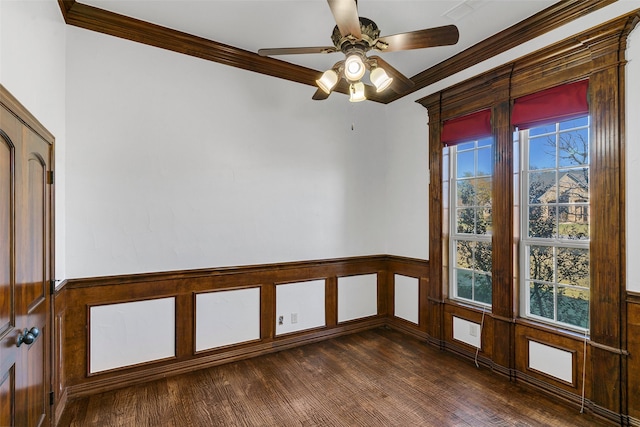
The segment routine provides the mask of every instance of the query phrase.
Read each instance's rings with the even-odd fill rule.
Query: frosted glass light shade
[[[322,89],[325,93],[330,94],[332,89],[336,84],[338,80],[338,74],[333,70],[331,69],[324,72],[320,79],[316,80],[317,85]]]
[[[349,101],[352,102],[358,102],[366,100],[364,83],[360,82],[356,82],[358,83],[352,83],[350,86],[350,97]]]
[[[378,67],[371,71],[370,75],[370,79],[376,88],[377,92],[381,92],[388,88],[394,79],[388,76],[384,69]]]
[[[345,76],[348,80],[352,82],[356,82],[361,79],[365,75],[366,67],[360,55],[358,54],[351,54],[346,58],[345,63]]]

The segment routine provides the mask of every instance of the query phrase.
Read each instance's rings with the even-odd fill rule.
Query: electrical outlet
[[[298,313],[291,313],[291,323],[294,324],[298,322]]]
[[[478,326],[475,324],[469,324],[469,335],[472,337],[477,337],[478,335]]]
[[[284,323],[284,316],[279,316],[278,319],[278,325],[283,325]]]

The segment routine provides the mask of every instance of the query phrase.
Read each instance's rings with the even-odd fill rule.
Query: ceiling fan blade
[[[376,61],[379,67],[383,68],[387,73],[393,80],[390,87],[397,93],[403,93],[415,85],[415,83],[387,62],[380,57],[374,55],[369,58]]]
[[[459,38],[459,33],[456,25],[448,25],[446,26],[438,27],[397,34],[388,36],[381,37],[377,40],[388,45],[388,47],[382,49],[376,46],[376,49],[387,52],[425,48],[430,47],[452,45],[457,43]]]
[[[328,3],[337,25],[341,35],[344,37],[348,35],[352,35],[358,39],[362,38],[360,23],[357,8],[357,4],[355,0],[327,0]]]
[[[328,94],[322,90],[323,89],[318,88],[312,97],[313,100],[323,100],[328,98],[330,94]]]
[[[324,46],[322,47],[305,47],[283,48],[266,48],[257,50],[260,56],[287,55],[294,54],[306,54],[329,53],[333,53],[338,51],[334,46]]]

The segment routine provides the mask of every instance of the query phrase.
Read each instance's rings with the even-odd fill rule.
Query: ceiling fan
[[[341,79],[345,78],[349,88],[350,101],[358,102],[366,99],[365,89],[381,92],[389,88],[400,94],[412,87],[415,83],[378,56],[367,56],[366,53],[371,50],[388,52],[457,44],[459,33],[456,25],[450,25],[380,37],[380,31],[375,22],[367,18],[358,16],[357,0],[327,0],[336,23],[331,38],[335,46],[279,48],[259,49],[258,54],[262,56],[342,52],[346,58],[337,62],[316,81],[319,88],[311,98],[318,100],[326,99]],[[368,69],[370,73],[369,78],[375,88],[364,84],[361,80]]]

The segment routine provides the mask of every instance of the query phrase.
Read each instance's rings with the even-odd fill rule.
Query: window
[[[452,205],[450,210],[451,230],[449,244],[451,265],[450,272],[451,294],[453,298],[481,305],[490,306],[492,301],[492,245],[491,241],[492,227],[492,205],[493,137],[463,142],[448,148],[451,174],[450,185],[450,198]]]
[[[590,256],[589,252],[590,232],[589,202],[590,198],[589,177],[590,170],[589,135],[589,115],[536,127],[521,131],[518,135],[522,142],[521,241],[521,300],[523,316],[584,332],[589,326]]]

